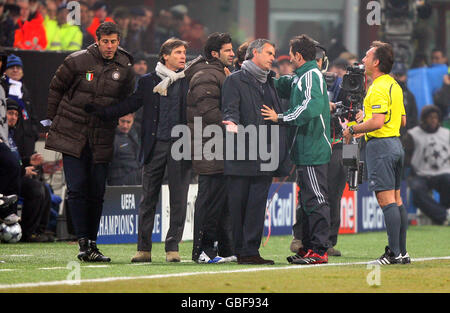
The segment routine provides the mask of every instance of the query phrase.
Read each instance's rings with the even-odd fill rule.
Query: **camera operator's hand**
[[[29,166],[25,168],[25,175],[26,177],[30,177],[30,178],[39,174],[36,172],[35,171],[35,167],[33,166]]]
[[[361,110],[359,110],[355,117],[357,122],[357,123],[361,123],[363,121],[364,117],[364,112]]]
[[[43,164],[44,160],[42,155],[38,153],[34,153],[30,158],[30,164],[33,166],[39,166]]]
[[[330,101],[329,103],[330,107],[330,112],[334,112],[336,109],[336,104]]]
[[[350,133],[348,128],[347,128],[343,130],[343,134],[344,142],[345,144],[349,144],[351,141],[353,137]]]

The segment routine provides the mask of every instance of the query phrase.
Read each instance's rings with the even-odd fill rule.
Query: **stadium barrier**
[[[104,205],[98,236],[98,243],[103,244],[137,243],[138,225],[138,210],[142,195],[142,186],[108,186],[106,189]],[[346,187],[341,203],[341,222],[339,234],[347,234],[385,230],[385,225],[383,215],[373,192],[368,191],[366,183],[361,185],[357,192],[351,191]],[[297,206],[297,185],[293,183],[273,183],[269,192],[268,205],[263,236],[292,235],[292,226],[295,222],[295,210]],[[167,185],[163,185],[156,211],[154,227],[152,237],[152,242],[163,242],[168,231],[170,211],[169,198],[169,190]],[[197,189],[197,184],[191,184],[188,195],[188,202],[185,227],[183,236],[183,240],[193,240],[194,211]],[[404,181],[401,188],[402,197],[406,200],[406,184]]]

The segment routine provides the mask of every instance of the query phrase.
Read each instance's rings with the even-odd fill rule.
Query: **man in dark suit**
[[[171,131],[174,126],[181,124],[186,124],[186,99],[188,87],[184,74],[187,43],[178,39],[173,38],[168,40],[161,46],[158,63],[155,72],[142,76],[139,81],[137,90],[129,97],[117,105],[108,108],[96,107],[94,113],[103,119],[109,120],[134,112],[143,106],[143,124],[141,130],[141,148],[139,158],[144,165],[143,170],[143,199],[139,208],[138,243],[136,255],[132,258],[131,262],[151,262],[152,234],[155,214],[165,170],[167,167],[170,196],[170,226],[165,240],[166,262],[180,262],[180,257],[178,251],[178,245],[182,238],[186,215],[188,188],[189,190],[191,162],[184,160],[175,160],[171,154],[172,145],[177,138],[171,138]]]
[[[237,140],[234,140],[234,157],[229,157],[233,152],[229,153],[230,147],[226,146],[226,156],[224,164],[224,174],[228,176],[227,186],[228,190],[228,201],[233,223],[233,235],[234,247],[239,264],[274,264],[273,260],[266,260],[260,256],[259,249],[263,232],[266,204],[273,176],[287,176],[289,168],[285,161],[288,160],[286,136],[284,127],[278,127],[279,133],[277,137],[275,126],[270,122],[266,122],[261,114],[261,110],[264,104],[272,108],[278,113],[282,112],[280,102],[272,79],[275,73],[270,70],[275,57],[275,49],[274,44],[264,39],[258,39],[249,44],[246,59],[242,64],[241,70],[233,73],[227,77],[224,83],[222,93],[222,104],[223,120],[228,132],[237,132]],[[255,157],[254,144],[269,146],[273,159],[266,159],[260,154]],[[248,133],[242,127],[255,128],[256,137],[245,134],[245,145],[239,145],[239,132]],[[245,159],[239,156],[245,148]],[[266,138],[261,130],[266,128]]]

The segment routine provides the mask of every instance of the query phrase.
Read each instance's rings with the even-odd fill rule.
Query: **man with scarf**
[[[19,118],[16,128],[14,139],[18,145],[22,148],[20,152],[22,157],[29,158],[35,151],[35,144],[39,137],[39,127],[36,115],[35,108],[31,105],[29,93],[23,82],[24,73],[23,68],[23,64],[21,58],[13,54],[8,56],[5,73],[6,81],[9,85],[8,93],[8,97],[16,102],[19,106],[20,111]]]
[[[233,239],[235,251],[239,264],[272,265],[275,261],[262,258],[259,253],[259,249],[264,228],[265,211],[269,191],[273,176],[287,176],[289,168],[285,161],[288,157],[286,139],[283,127],[274,126],[272,122],[265,122],[260,112],[264,104],[277,112],[281,112],[281,105],[273,83],[274,72],[270,70],[275,57],[275,45],[266,39],[257,39],[249,44],[246,55],[246,61],[242,62],[241,70],[235,72],[228,76],[223,84],[222,95],[222,108],[224,123],[229,133],[237,133],[237,140],[234,140],[234,151],[230,153],[228,143],[226,147],[224,167],[224,175],[227,175],[228,202],[233,224]],[[278,152],[277,168],[265,168],[266,163],[260,154],[255,159],[252,155],[256,141],[260,145],[268,145],[272,152]],[[255,125],[257,138],[249,138],[248,133],[242,127],[251,129]],[[241,130],[245,138],[245,145],[238,145]],[[272,132],[279,129],[279,134],[273,138]],[[265,138],[261,130],[268,127]],[[239,156],[245,148],[244,160]]]
[[[186,215],[188,190],[190,181],[191,165],[190,161],[182,160],[176,161],[171,154],[171,148],[176,139],[171,137],[171,131],[174,126],[181,124],[186,124],[186,99],[188,87],[185,77],[184,71],[186,60],[186,51],[187,43],[174,37],[166,41],[161,47],[158,62],[155,71],[140,78],[136,91],[129,97],[117,105],[106,108],[97,106],[94,113],[103,119],[109,120],[134,112],[143,106],[143,124],[141,130],[141,148],[139,159],[144,164],[143,173],[143,198],[139,208],[138,242],[136,255],[132,258],[131,262],[151,262],[152,236],[156,208],[166,168],[168,172],[168,182],[170,194],[170,226],[165,240],[166,262],[181,262],[178,245],[182,238]]]

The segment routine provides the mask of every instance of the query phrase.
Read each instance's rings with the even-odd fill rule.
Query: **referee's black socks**
[[[401,234],[400,236],[401,230],[402,220],[399,207],[396,203],[391,203],[381,208],[383,212],[387,231],[388,239],[388,243],[389,247],[396,257],[400,255],[400,240]],[[406,241],[406,235],[405,238]]]

